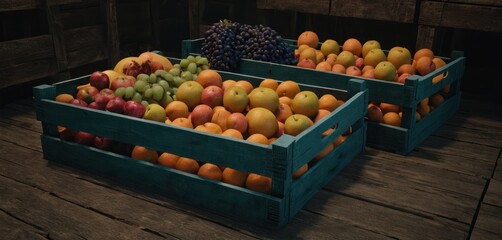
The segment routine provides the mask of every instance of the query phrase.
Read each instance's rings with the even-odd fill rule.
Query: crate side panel
[[[139,161],[120,155],[111,153],[46,136],[42,136],[42,140],[45,158],[51,161],[56,162],[113,180],[130,187],[146,192],[160,194],[179,201],[215,211],[221,214],[260,224],[266,223],[270,204],[281,205],[282,199],[257,193],[244,189],[202,178],[146,162]]]
[[[272,162],[271,146],[250,143],[245,141],[236,140],[194,130],[177,127],[151,121],[103,111],[80,107],[48,100],[42,100],[40,105],[42,120],[43,122],[88,132],[113,139],[125,143],[144,146],[159,151],[171,152],[178,155],[192,158],[205,162],[210,162],[239,169],[244,169],[271,177],[270,166]]]
[[[298,213],[303,207],[317,192],[320,189],[333,179],[340,172],[356,157],[364,150],[364,144],[366,132],[366,126],[352,133],[349,138],[323,158],[298,179],[293,184],[291,193],[290,212],[292,216]]]
[[[414,126],[416,127],[412,129],[410,133],[410,145],[406,147],[409,150],[405,152],[410,152],[430,136],[445,123],[455,114],[459,107],[461,97],[461,93],[459,93],[447,99],[442,104],[437,107],[425,117]]]

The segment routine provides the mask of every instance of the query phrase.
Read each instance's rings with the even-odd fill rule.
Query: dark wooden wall
[[[463,50],[468,59],[462,90],[488,96],[492,95],[502,88],[502,73],[498,69],[502,52],[499,46],[502,41],[502,2],[495,0],[471,0],[441,1],[411,0],[386,0],[370,1],[360,0],[344,1],[332,0],[310,1],[275,0],[248,0],[244,1],[226,0],[87,0],[22,0],[16,1],[0,0],[0,100],[7,101],[15,95],[31,94],[31,87],[42,82],[51,82],[89,74],[93,71],[112,68],[117,59],[128,56],[133,56],[148,50],[160,50],[169,56],[178,57],[181,53],[181,40],[201,37],[208,26],[217,21],[227,19],[248,24],[264,24],[277,30],[283,37],[294,39],[305,30],[313,30],[319,34],[321,41],[330,38],[341,42],[353,36],[361,41],[376,39],[387,49],[397,45],[404,46],[413,51],[424,46],[431,47],[438,56],[449,56],[452,50]]]

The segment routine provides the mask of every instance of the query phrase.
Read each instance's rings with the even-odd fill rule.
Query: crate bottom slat
[[[291,216],[286,215],[284,200],[276,197],[237,187],[224,183],[202,178],[196,175],[182,172],[146,162],[140,161],[121,155],[99,149],[61,140],[47,135],[42,135],[41,140],[45,159],[93,174],[97,175],[142,192],[158,194],[180,202],[189,204],[193,206],[203,208],[225,216],[248,221],[252,223],[269,227],[285,225]]]

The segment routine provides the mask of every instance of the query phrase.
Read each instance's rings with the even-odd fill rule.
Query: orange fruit
[[[310,46],[306,44],[301,44],[300,46],[299,44],[297,51],[298,49],[297,53],[299,54],[304,50],[308,48],[310,48]]]
[[[387,103],[382,102],[379,106],[383,114],[390,112],[395,112],[395,113],[399,112],[400,107],[398,105]]]
[[[296,96],[296,94],[300,92],[300,86],[295,82],[291,80],[287,80],[285,81],[280,83],[277,88],[276,91],[279,97],[286,96],[292,99]]]
[[[413,60],[418,61],[416,60],[420,59],[420,58],[425,56],[431,59],[434,58],[434,54],[432,50],[428,48],[422,48],[415,52],[414,57],[413,55]]]
[[[400,75],[404,73],[415,74],[415,67],[411,64],[404,64],[400,66],[397,70],[398,75]]]
[[[56,96],[55,100],[59,102],[62,102],[67,103],[71,102],[74,98],[73,96],[69,94],[63,93],[64,94],[60,94]]]
[[[265,135],[258,133],[253,133],[255,134],[251,134],[246,140],[247,141],[258,143],[265,144],[269,144],[269,140],[268,139]]]
[[[281,104],[285,104],[290,106],[292,102],[292,99],[286,96],[281,96],[283,97],[279,97],[279,103]]]
[[[446,63],[443,59],[436,57],[432,59],[432,60],[435,66],[435,69],[438,69],[446,65]],[[432,82],[435,83],[436,83],[443,79],[445,75],[446,72],[443,72],[443,73],[433,78]]]
[[[226,80],[222,82],[222,86],[223,90],[226,90],[227,89],[231,86],[237,82],[234,80],[229,79],[227,80]]]
[[[245,184],[246,188],[259,192],[267,194],[270,194],[272,189],[272,179],[268,177],[253,173],[250,173],[247,178]]]
[[[415,66],[416,70],[419,74],[423,76],[428,74],[432,72],[437,68],[431,58],[424,56],[425,57],[420,57],[416,62]]]
[[[342,50],[351,52],[356,56],[361,56],[362,50],[362,45],[360,41],[354,38],[350,38],[346,40],[342,46]]]
[[[227,128],[224,132],[223,131],[221,135],[226,136],[232,137],[240,139],[244,139],[242,133],[238,130],[230,128],[228,130]]]
[[[196,81],[200,83],[203,87],[204,88],[208,86],[213,85],[220,87],[222,87],[222,83],[223,81],[221,76],[217,71],[210,69],[204,69],[206,70],[202,70],[197,76]]]
[[[234,169],[227,167],[223,170],[222,177],[222,181],[224,182],[232,185],[244,187],[247,179],[248,173]]]
[[[367,112],[366,117],[369,121],[378,122],[382,122],[383,120],[383,113],[381,109],[377,105],[373,104],[370,104],[369,103]]]
[[[335,63],[332,67],[331,71],[334,72],[341,73],[345,73],[346,71],[346,69],[344,65],[337,63]]]
[[[319,99],[319,109],[324,109],[330,111],[330,112],[336,109],[337,103],[337,99],[334,95],[330,94],[323,94]]]
[[[192,123],[190,119],[185,117],[179,117],[175,119],[169,124],[181,127],[189,128],[193,129],[194,128]]]
[[[319,109],[317,114],[314,119],[314,122],[317,122],[323,118],[331,113],[331,112],[325,109]]]
[[[317,63],[317,53],[315,48],[312,48],[311,47],[304,49],[300,54],[298,59],[299,61],[299,62],[304,59],[309,59],[313,61],[315,63]]]
[[[161,165],[166,166],[171,168],[175,168],[176,164],[176,163],[180,157],[180,156],[171,153],[165,152],[163,152],[159,157],[158,159],[158,163]]]
[[[157,151],[146,148],[142,146],[136,145],[133,149],[131,153],[131,157],[138,160],[149,161],[147,162],[157,163],[158,161],[158,156],[159,158]]]
[[[331,71],[332,67],[333,66],[329,63],[325,61],[322,61],[317,64],[315,69],[317,70],[326,71]]]
[[[398,127],[402,126],[401,125],[401,118],[398,113],[394,112],[388,112],[383,115],[383,123]]]
[[[347,68],[346,69],[346,73],[347,75],[356,76],[361,76],[362,74],[361,70],[357,67],[355,66],[351,66]]]
[[[275,91],[277,88],[279,84],[276,80],[272,79],[265,79],[263,80],[262,80],[259,86],[260,87],[264,87],[272,89]]]
[[[204,163],[199,169],[197,173],[198,175],[202,177],[211,179],[219,181],[223,180],[222,179],[222,170],[217,165],[210,163]]]
[[[332,144],[328,144],[322,151],[318,153],[319,154],[315,156],[314,160],[318,161],[319,160],[325,156],[333,150],[335,146]]]
[[[172,121],[180,117],[188,118],[189,114],[189,109],[187,104],[181,101],[178,101],[176,100],[171,102],[165,107],[166,117],[168,118]]]
[[[308,164],[305,164],[296,171],[293,173],[292,177],[293,179],[297,179],[303,175],[308,169]]]
[[[340,136],[336,139],[334,140],[333,145],[335,149],[337,147],[345,141],[347,137],[342,135],[343,136]]]
[[[197,125],[199,126],[195,127],[195,130],[203,131],[204,132],[216,134],[220,134],[223,132],[220,126],[220,125],[217,124],[212,122],[207,122],[201,125]]]
[[[432,107],[436,107],[438,106],[442,103],[443,103],[445,99],[444,98],[441,94],[436,94],[438,93],[434,94],[430,97],[429,101],[429,105],[434,106]]]
[[[318,36],[315,32],[311,31],[303,31],[299,36],[297,40],[297,46],[300,46],[304,44],[310,46],[308,47],[316,48],[318,48],[317,47],[319,43],[319,38]]]
[[[199,165],[197,161],[193,159],[184,157],[180,157],[176,163],[176,164],[175,168],[179,170],[184,172],[196,174],[197,173],[199,169]]]
[[[251,91],[252,91],[254,87],[253,86],[249,81],[245,80],[239,80],[232,86],[238,86],[244,89],[245,89],[245,90],[247,94],[251,93]]]
[[[259,133],[264,135],[267,138],[272,137],[278,130],[278,125],[276,117],[273,112],[265,108],[261,107],[257,107],[252,109],[246,114],[246,118],[248,122],[248,133],[251,134]]]

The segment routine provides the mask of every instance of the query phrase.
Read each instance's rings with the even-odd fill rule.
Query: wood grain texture
[[[310,1],[294,0],[257,0],[257,9],[269,9],[284,10],[288,10],[305,13],[323,14],[326,15],[330,14],[329,10],[330,6],[329,7],[330,1],[328,0]]]
[[[422,1],[421,6],[419,20],[419,24],[440,27],[449,27],[465,29],[486,31],[495,32],[502,32],[502,25],[499,23],[502,22],[502,7],[498,6],[475,5],[471,4],[452,3],[448,3],[432,1]]]
[[[412,0],[394,0],[390,1],[386,0],[371,1],[359,0],[346,1],[340,0],[331,0],[331,10],[330,14],[335,16],[361,18],[378,20],[399,22],[408,23],[413,23],[415,15],[415,7],[416,1]]]
[[[25,10],[34,9],[35,9],[42,6],[43,2],[39,0],[4,0],[0,1],[0,12]]]
[[[500,126],[497,113],[490,110],[490,103],[481,103],[463,97],[461,110],[446,125],[459,127],[450,129],[460,133],[458,138],[444,137],[441,131],[428,138],[416,151],[406,157],[367,147],[366,152],[355,160],[325,188],[320,190],[305,206],[287,226],[274,230],[258,227],[224,217],[217,212],[211,212],[150,193],[132,189],[90,174],[44,160],[40,142],[40,123],[35,118],[31,99],[0,106],[0,192],[0,234],[3,239],[51,239],[74,238],[101,239],[106,238],[139,239],[173,238],[180,239],[198,239],[202,238],[231,239],[349,239],[356,237],[362,239],[464,239],[469,237],[473,239],[501,239],[500,226],[502,219],[500,204],[501,179],[490,178],[502,148],[464,140],[463,134],[475,128],[484,131]],[[479,213],[475,213],[480,200]],[[482,196],[487,183],[486,195]]]

